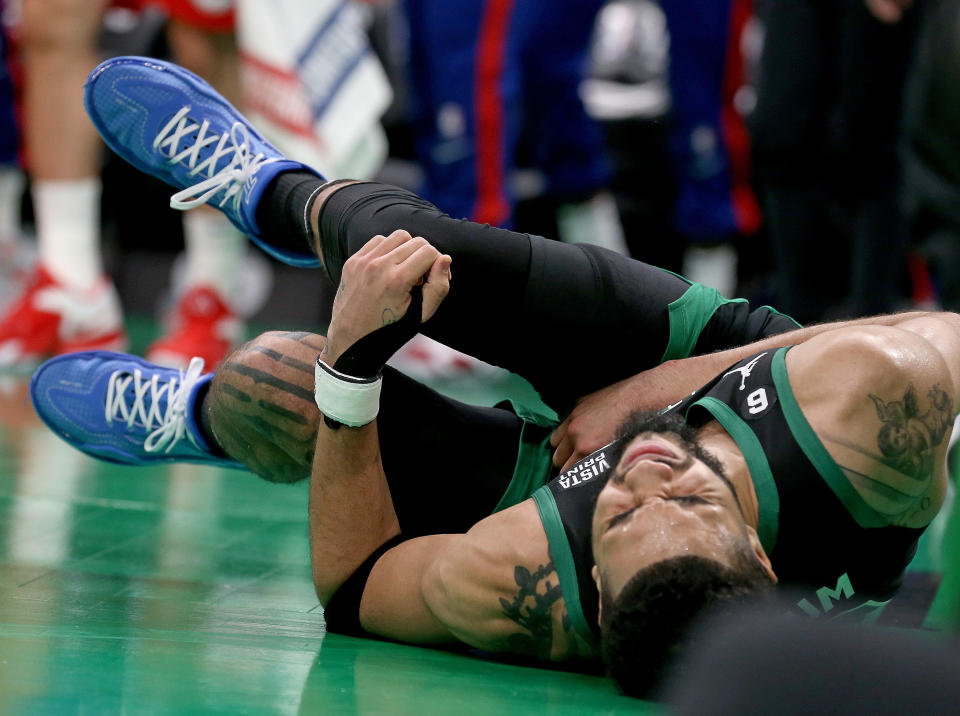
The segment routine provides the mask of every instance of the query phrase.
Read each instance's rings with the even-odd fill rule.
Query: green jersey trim
[[[502,497],[494,510],[498,512],[519,503],[528,498],[538,489],[548,483],[552,470],[552,449],[549,443],[549,437],[556,423],[550,419],[514,403],[514,412],[524,420],[513,475]]]
[[[545,485],[533,493],[533,499],[538,509],[543,527],[547,536],[551,555],[556,568],[559,582],[570,621],[575,633],[588,644],[596,646],[596,639],[583,613],[579,592],[579,584],[574,560],[554,497],[548,486]]]
[[[731,407],[715,398],[707,396],[693,404],[703,407],[711,413],[731,436],[743,453],[757,494],[758,504],[758,535],[765,552],[771,553],[777,542],[779,522],[779,493],[764,451],[756,435],[743,419],[739,417]]]
[[[728,303],[745,303],[747,299],[726,299],[715,289],[693,282],[688,289],[677,299],[668,305],[669,333],[668,343],[660,362],[687,357],[691,354],[702,331],[719,307]]]
[[[550,472],[553,468],[553,454],[550,448],[550,430],[544,435],[542,426],[524,422],[520,437],[520,447],[517,453],[517,460],[510,483],[493,512],[499,512],[522,502],[547,483],[550,478]]]
[[[804,453],[830,488],[859,526],[866,528],[876,528],[888,526],[889,522],[883,516],[868,505],[852,485],[819,439],[801,411],[790,386],[785,361],[785,354],[789,347],[779,349],[774,355],[772,362],[772,374],[783,412],[792,433]]]

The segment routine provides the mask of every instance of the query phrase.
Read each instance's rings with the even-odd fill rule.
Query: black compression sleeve
[[[324,618],[329,632],[353,636],[371,636],[361,627],[359,614],[360,604],[367,581],[376,562],[388,551],[406,539],[401,535],[397,535],[386,542],[374,551],[339,588],[324,606]]]
[[[348,185],[328,196],[318,217],[325,267],[332,281],[338,282],[344,261],[377,234],[387,235],[399,228],[427,239],[437,250],[452,257],[450,292],[430,321],[424,324],[421,332],[449,346],[519,374],[531,382],[548,405],[561,412],[581,396],[658,364],[670,337],[668,306],[688,291],[689,282],[647,264],[590,245],[572,245],[450,217],[408,191],[378,183]],[[577,370],[570,371],[571,359],[576,360]]]
[[[422,235],[434,242],[436,229],[429,220],[444,216],[437,208],[425,200],[404,189],[383,184],[368,182],[344,187],[327,198],[319,218],[319,228],[324,267],[333,284],[338,285],[345,261],[376,234],[387,235],[398,229],[407,229],[413,236]],[[415,220],[416,210],[422,210],[428,218],[425,232],[424,222]]]

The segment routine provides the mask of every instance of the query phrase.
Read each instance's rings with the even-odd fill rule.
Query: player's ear
[[[760,541],[758,534],[754,528],[748,525],[746,528],[747,532],[747,536],[754,554],[770,577],[773,583],[777,583],[778,579],[772,567],[771,562]]]
[[[599,594],[598,603],[598,624],[602,623],[603,600],[602,595],[603,595],[602,582],[598,568],[595,564],[591,570],[591,576],[595,584]]]

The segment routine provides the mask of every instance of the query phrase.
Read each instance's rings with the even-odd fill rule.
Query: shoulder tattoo
[[[868,394],[875,406],[878,417],[882,424],[877,436],[877,447],[890,465],[909,477],[918,480],[927,479],[933,470],[934,452],[949,434],[953,423],[954,413],[953,399],[936,383],[927,392],[927,409],[923,412],[915,387],[911,382],[900,400],[885,401],[875,394]]]

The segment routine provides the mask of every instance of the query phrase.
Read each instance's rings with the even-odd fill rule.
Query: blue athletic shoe
[[[113,58],[102,63],[90,74],[85,86],[84,104],[93,123],[108,146],[131,165],[181,190],[171,197],[171,207],[184,210],[209,202],[221,209],[232,222],[268,253],[288,264],[309,267],[320,266],[314,255],[283,251],[263,242],[255,216],[257,205],[267,185],[279,173],[291,170],[308,171],[322,177],[310,167],[286,158],[249,124],[245,118],[203,79],[174,64],[151,58],[126,56]]]
[[[91,351],[63,355],[47,361],[38,368],[31,379],[30,394],[37,413],[52,430],[73,446],[92,456],[115,463],[141,465],[159,462],[190,462],[245,469],[240,463],[213,455],[194,418],[198,390],[212,379],[213,373],[203,374],[203,359],[193,358],[186,372],[160,367],[134,356],[106,351]]]

